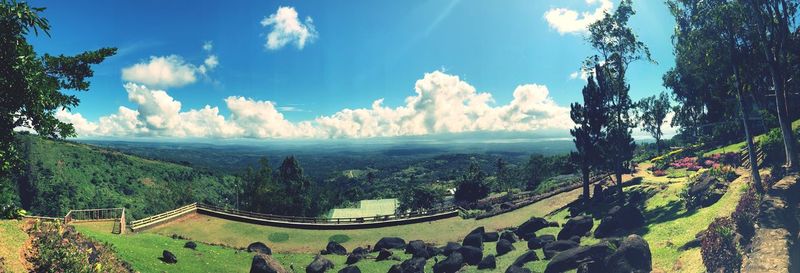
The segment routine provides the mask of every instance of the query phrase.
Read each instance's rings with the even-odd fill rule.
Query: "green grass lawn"
[[[709,156],[714,154],[732,152],[738,152],[746,146],[745,142],[743,141],[741,142],[735,143],[725,146],[720,147],[707,152],[702,155],[704,156]],[[796,131],[800,126],[800,120],[795,120],[797,121],[792,122],[792,129]],[[757,143],[759,140],[765,136],[765,134],[761,134],[754,137],[754,141]]]
[[[25,272],[25,267],[23,263],[22,257],[20,257],[21,251],[28,236],[23,230],[23,222],[19,220],[0,220],[0,257],[3,258],[4,262],[0,267],[0,272],[4,269],[9,272]]]

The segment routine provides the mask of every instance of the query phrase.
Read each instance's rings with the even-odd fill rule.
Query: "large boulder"
[[[542,248],[545,245],[551,242],[555,241],[555,236],[551,235],[541,235],[543,236],[536,237],[529,239],[527,243],[528,249],[533,250]]]
[[[443,247],[443,252],[442,254],[446,256],[449,256],[451,253],[456,252],[462,247],[459,243],[452,242],[448,242],[444,248]]]
[[[393,264],[388,271],[388,273],[403,273],[403,270],[400,264]]]
[[[578,243],[570,240],[556,240],[558,241],[551,242],[545,245],[543,248],[545,259],[550,259],[560,252],[577,247],[578,247]]]
[[[615,252],[611,243],[604,241],[591,246],[580,246],[562,251],[555,255],[549,262],[544,273],[557,273],[575,269],[581,264],[588,261],[597,261],[601,262],[608,256]]]
[[[348,265],[350,266],[347,266],[338,271],[338,273],[361,273],[360,269],[356,266],[352,265]]]
[[[487,255],[487,256],[483,258],[477,267],[479,270],[486,269],[496,269],[496,260],[494,255]]]
[[[189,241],[184,244],[184,248],[188,248],[194,250],[196,249],[197,245],[196,243],[192,241]]]
[[[533,236],[535,236],[535,232],[547,227],[557,227],[559,223],[552,223],[543,218],[537,217],[532,217],[521,225],[515,230],[516,235],[525,240],[527,240]]]
[[[479,248],[482,248],[483,241],[483,237],[482,234],[478,234],[472,233],[474,234],[470,234],[465,237],[462,243],[463,246],[471,246]]]
[[[166,263],[171,264],[177,263],[177,258],[174,254],[167,250],[163,250],[161,260]]]
[[[471,246],[462,246],[458,251],[463,257],[464,258],[464,262],[470,265],[477,265],[481,260],[483,256],[482,250],[479,248]]]
[[[414,258],[403,261],[400,265],[403,273],[424,273],[425,263],[426,265],[427,260],[420,258]]]
[[[605,266],[609,271],[611,273],[619,273],[628,272],[639,273],[650,272],[652,269],[652,259],[650,249],[648,243],[639,235],[633,234],[625,238],[620,244],[616,251],[608,257],[605,262]]]
[[[696,178],[687,191],[687,195],[689,196],[691,201],[687,205],[691,207],[706,207],[712,205],[718,201],[725,193],[727,191],[728,185],[727,181],[721,180],[707,172],[701,174]]]
[[[453,253],[445,259],[433,265],[433,273],[454,273],[460,270],[464,263],[464,256],[460,253],[457,252]]]
[[[268,246],[261,242],[255,242],[248,245],[247,250],[249,252],[254,252],[261,253],[269,255],[273,255],[271,250]]]
[[[576,271],[576,273],[604,273],[608,271],[605,268],[604,263],[601,261],[586,261],[588,262],[581,263],[578,267]]]
[[[587,234],[592,229],[593,225],[593,219],[588,216],[577,216],[568,220],[562,228],[557,237],[558,240],[565,240],[569,239],[574,236],[583,236]]]
[[[390,259],[393,255],[393,253],[389,250],[385,249],[381,249],[379,252],[377,258],[376,256],[376,261],[382,261]]]
[[[358,262],[365,257],[364,256],[363,254],[355,253],[355,252],[348,255],[345,263],[348,265],[350,265],[354,264]]]
[[[593,235],[597,238],[602,238],[610,236],[621,230],[628,231],[639,227],[644,224],[644,217],[639,209],[632,205],[628,205],[624,206],[616,206],[609,210],[607,214],[595,230]]]
[[[514,266],[523,267],[526,263],[539,260],[538,256],[537,255],[534,250],[528,250],[523,254],[516,258],[514,262],[511,264]]]
[[[501,234],[499,239],[504,239],[512,243],[516,243],[519,240],[517,236],[514,232],[508,231],[506,231]],[[530,238],[534,238],[536,237],[535,233],[531,234],[530,233]]]
[[[365,256],[368,254],[369,254],[369,250],[365,248],[361,247],[356,247],[356,248],[352,250],[353,255],[354,254],[357,254]]]
[[[469,235],[474,234],[478,234],[483,235],[485,233],[485,229],[482,225],[481,227],[476,228],[469,233],[467,234]]]
[[[532,273],[532,271],[526,268],[514,265],[510,265],[506,270],[505,273]]]
[[[499,233],[497,232],[487,232],[483,234],[483,242],[495,242],[499,240]]]
[[[429,246],[427,246],[413,253],[412,257],[417,258],[422,258],[427,260],[428,259],[434,256],[433,251],[434,248]]]
[[[345,247],[338,243],[339,242],[329,241],[325,249],[329,253],[337,255],[346,255],[347,251]]]
[[[500,239],[496,245],[496,250],[497,256],[501,256],[505,254],[514,250],[515,250],[515,248],[512,243],[512,242],[509,241],[504,239]]]
[[[306,267],[306,273],[322,273],[334,267],[334,263],[331,261],[319,255],[317,255],[313,261]]]
[[[405,248],[405,253],[408,254],[412,254],[412,255],[420,251],[425,250],[426,246],[423,240],[413,240],[409,242],[408,243]]]
[[[381,239],[374,245],[373,251],[379,251],[382,249],[402,249],[406,246],[406,242],[402,238],[394,237],[385,237]]]
[[[284,269],[280,263],[269,255],[264,254],[262,253],[254,255],[251,265],[250,273],[287,273],[288,271]]]

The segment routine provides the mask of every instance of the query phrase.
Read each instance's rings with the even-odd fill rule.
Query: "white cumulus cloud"
[[[138,63],[130,67],[122,69],[122,79],[126,81],[135,82],[150,86],[166,88],[169,87],[178,87],[193,83],[197,80],[195,73],[197,69],[194,65],[186,63],[183,58],[177,55],[161,56],[152,56],[148,62]]]
[[[102,117],[96,122],[89,122],[79,114],[62,110],[57,116],[60,120],[74,124],[80,136],[143,136],[176,137],[243,138],[356,138],[385,137],[483,131],[534,131],[544,129],[569,129],[572,125],[568,108],[559,105],[553,101],[546,86],[531,84],[517,86],[513,92],[513,99],[507,104],[497,105],[490,93],[477,91],[474,87],[457,76],[436,71],[424,75],[414,86],[415,93],[407,97],[404,104],[394,107],[385,106],[382,99],[375,100],[369,108],[344,109],[330,115],[318,117],[312,120],[293,122],[286,119],[283,112],[291,110],[279,107],[273,101],[262,101],[236,96],[229,97],[224,100],[229,116],[221,116],[219,108],[207,105],[200,109],[183,110],[180,101],[176,100],[165,91],[134,83],[126,83],[124,87],[128,94],[128,99],[137,106],[132,110],[121,105],[117,113]]]
[[[265,46],[267,49],[274,50],[280,49],[288,44],[293,43],[299,49],[303,49],[306,44],[314,41],[319,36],[313,24],[313,19],[308,15],[303,22],[299,20],[297,11],[292,7],[279,7],[276,13],[272,14],[265,18],[260,22],[263,27],[270,27],[273,29],[267,35],[267,40]]]
[[[614,5],[610,0],[586,0],[587,6],[599,5],[593,12],[580,12],[575,10],[564,8],[552,8],[545,12],[544,17],[550,27],[558,31],[560,34],[573,33],[579,34],[585,32],[590,24],[602,19],[605,13],[610,11]]]

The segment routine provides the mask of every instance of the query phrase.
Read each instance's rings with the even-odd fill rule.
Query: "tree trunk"
[[[622,171],[620,166],[618,165],[619,166],[615,167],[615,175],[617,182],[617,191],[621,200],[624,200],[623,190]]]
[[[655,138],[656,142],[657,156],[660,155],[661,155],[661,149],[660,142],[660,138]]]
[[[785,149],[786,163],[785,168],[788,173],[796,172],[798,169],[797,154],[795,145],[796,141],[791,126],[791,122],[789,119],[786,106],[785,93],[782,83],[778,78],[773,71],[773,84],[775,87],[775,95],[778,113],[777,114]]]
[[[745,133],[749,159],[751,168],[751,178],[755,188],[758,193],[764,193],[758,167],[757,155],[752,136],[750,130],[748,112],[744,107],[744,99],[742,93],[742,89],[738,75],[738,69],[734,66],[733,71],[734,82],[737,94],[739,108],[743,123]]]
[[[590,200],[590,171],[588,167],[588,164],[584,163],[583,162],[581,168],[582,176],[583,196],[584,204],[588,204]]]

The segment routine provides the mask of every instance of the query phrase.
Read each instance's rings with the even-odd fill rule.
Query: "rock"
[[[519,241],[518,237],[517,236],[514,232],[507,231],[502,233],[499,239],[504,239],[512,243],[515,243]],[[536,237],[535,233],[528,235],[530,236],[529,240],[530,238],[534,238]]]
[[[171,264],[177,263],[177,259],[175,255],[169,251],[168,250],[164,250],[162,253],[162,255],[161,260],[166,263]]]
[[[408,254],[412,254],[412,255],[418,252],[418,251],[425,250],[426,246],[424,242],[421,240],[413,240],[409,242],[408,243],[405,248],[405,253]]]
[[[574,236],[583,236],[587,234],[592,229],[593,225],[593,219],[588,216],[577,216],[568,220],[562,228],[557,237],[558,240],[566,240]]]
[[[514,250],[515,250],[515,248],[512,243],[507,240],[503,239],[500,239],[496,245],[496,250],[497,256],[501,256],[505,254]]]
[[[184,248],[188,248],[194,250],[196,249],[197,245],[195,242],[189,241],[184,244]]]
[[[361,273],[360,269],[356,266],[352,265],[349,265],[338,271],[338,273]]]
[[[329,252],[329,253],[337,255],[346,255],[347,251],[345,247],[338,243],[339,242],[329,241],[325,249]]]
[[[550,259],[558,253],[578,246],[578,244],[573,241],[567,240],[556,240],[558,241],[551,242],[545,245],[543,248],[545,259]]]
[[[356,248],[352,250],[353,255],[354,254],[358,254],[364,256],[368,254],[369,253],[368,249],[361,247],[356,247]]]
[[[247,250],[249,252],[254,252],[261,253],[269,255],[273,255],[271,250],[268,246],[261,242],[255,242],[248,245]]]
[[[501,210],[506,210],[510,209],[514,207],[514,204],[510,202],[505,202],[499,205]]]
[[[576,273],[603,273],[607,272],[603,264],[603,262],[599,261],[588,261],[579,265]]]
[[[543,228],[554,226],[558,227],[558,223],[551,223],[543,218],[537,217],[533,217],[518,227],[515,232],[517,236],[525,240],[527,240],[533,236],[538,231]]]
[[[483,234],[483,242],[495,242],[499,240],[499,233],[497,232],[487,232]]]
[[[400,265],[403,273],[424,273],[424,269],[426,262],[426,260],[421,258],[414,258],[403,261]]]
[[[433,273],[452,273],[456,272],[461,269],[464,263],[464,259],[461,253],[457,252],[453,253],[445,259],[433,265]]]
[[[443,254],[444,248],[442,247],[438,247],[428,246],[427,249],[428,251],[431,256],[432,257],[436,256],[441,255]]]
[[[621,207],[617,205],[611,209],[603,219],[594,232],[594,236],[597,238],[607,237],[620,230],[631,230],[639,227],[644,224],[644,217],[639,209],[631,205]]]
[[[517,258],[515,260],[512,264],[514,266],[523,267],[526,263],[539,260],[539,259],[536,253],[532,250],[529,250]]]
[[[485,232],[485,228],[482,226],[477,228],[476,228],[470,232],[469,231],[468,235],[475,234],[480,234],[482,237]]]
[[[717,177],[706,172],[699,175],[694,181],[687,191],[688,195],[692,197],[695,200],[694,205],[698,205],[702,207],[706,207],[714,204],[722,197],[727,190],[728,185],[727,181],[720,181]]]
[[[328,249],[324,249],[320,251],[319,255],[329,255],[331,254],[330,251],[326,250]]]
[[[477,265],[481,260],[483,256],[482,250],[479,248],[471,246],[462,246],[458,251],[463,257],[464,258],[464,262],[470,265]]]
[[[388,273],[403,273],[403,271],[400,264],[394,264],[396,265],[392,265],[389,270]]]
[[[412,256],[414,258],[422,258],[427,260],[428,259],[434,256],[429,252],[430,247],[425,247],[415,252]]]
[[[528,269],[513,265],[511,265],[506,269],[505,273],[532,273],[532,271]]]
[[[363,254],[355,253],[356,252],[349,254],[346,260],[346,264],[349,265],[355,264],[356,263],[365,257],[364,256]]]
[[[287,273],[287,272],[278,261],[273,258],[269,255],[261,253],[254,255],[251,265],[250,273]]]
[[[562,251],[557,254],[551,259],[546,268],[545,273],[557,273],[575,269],[582,263],[588,261],[603,261],[608,256],[614,253],[611,242],[601,242],[591,246],[580,246]]]
[[[555,236],[551,235],[544,235],[542,236],[529,239],[527,243],[528,249],[532,250],[539,249],[543,247],[548,243],[555,241]]]
[[[496,269],[496,260],[494,255],[487,255],[487,256],[483,258],[477,267],[479,270],[486,269]]]
[[[382,249],[402,249],[406,246],[406,242],[402,239],[397,237],[384,237],[378,241],[373,249],[373,251],[379,251]]]
[[[577,236],[573,236],[568,239],[568,240],[578,243],[579,245],[581,241],[581,237],[576,235]]]
[[[333,262],[319,255],[317,255],[313,261],[306,267],[306,273],[322,273],[328,270],[333,268],[334,266]]]
[[[452,253],[458,251],[462,246],[458,243],[452,242],[448,242],[444,248],[442,254],[446,256],[448,256]]]
[[[464,239],[462,243],[463,246],[471,246],[479,248],[482,248],[483,241],[482,238],[483,236],[480,234],[468,234]]]
[[[650,249],[648,243],[639,235],[633,234],[625,238],[621,243],[618,249],[606,259],[605,266],[609,271],[607,272],[614,273],[632,272],[637,273],[650,272],[652,269],[652,259]]]
[[[376,261],[381,261],[390,259],[392,256],[393,255],[392,252],[386,249],[381,249],[379,252],[378,256],[376,257]]]

